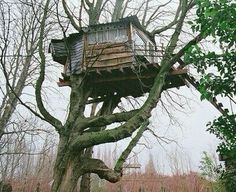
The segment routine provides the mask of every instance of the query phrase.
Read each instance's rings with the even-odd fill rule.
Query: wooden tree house
[[[156,49],[154,38],[144,30],[136,16],[130,16],[132,17],[123,18],[116,22],[94,25],[83,28],[77,33],[72,34],[65,38],[61,39],[52,39],[49,50],[52,55],[54,61],[58,62],[64,66],[63,79],[59,78],[58,86],[66,86],[70,85],[70,75],[83,75],[89,85],[92,89],[91,97],[95,98],[105,96],[103,95],[117,94],[121,96],[130,96],[138,97],[149,91],[153,83],[155,77],[159,70],[158,59],[161,56]],[[168,77],[164,89],[183,86],[185,82],[181,75],[186,74],[186,69],[177,69],[173,68]]]

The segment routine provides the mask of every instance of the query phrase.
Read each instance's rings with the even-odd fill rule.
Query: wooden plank
[[[101,43],[92,45],[88,45],[86,48],[86,50],[91,50],[102,49],[114,47],[125,46],[126,46],[128,45],[124,42],[120,42],[122,43]]]
[[[97,79],[96,81],[97,83],[102,82],[120,81],[128,80],[143,79],[150,79],[156,77],[158,70],[154,71],[152,71],[144,74],[140,74],[138,75],[134,73],[132,75],[130,74],[127,76],[119,76],[106,79],[105,78],[103,79]],[[170,76],[174,77],[177,74],[172,72],[171,71]],[[185,70],[180,70],[184,73],[180,73],[177,75],[185,74],[184,71]],[[131,65],[131,66],[135,67],[132,65]]]
[[[112,47],[101,49],[96,49],[86,50],[86,57],[91,57],[96,56],[102,54],[112,54],[117,53],[132,52],[132,50],[127,47],[123,45],[121,46],[116,47]]]
[[[101,60],[87,60],[87,67],[110,67],[120,65],[124,63],[132,63],[133,61],[133,57],[129,56],[121,58],[111,58],[107,60],[99,61]]]
[[[103,61],[117,59],[122,58],[131,57],[134,55],[130,52],[131,53],[123,52],[125,53],[121,53],[107,54],[109,55],[105,54],[102,54],[96,57],[89,58],[88,56],[86,59],[88,61],[92,61],[90,62],[97,61]]]
[[[157,75],[155,74],[147,74],[141,75],[133,74],[135,75],[123,76],[114,77],[106,79],[105,78],[103,79],[97,79],[96,82],[97,83],[105,82],[118,81],[130,80],[141,79],[148,79],[153,78]]]
[[[112,70],[117,70],[118,68],[118,70],[122,69],[120,70],[124,69],[123,70],[127,68],[130,68],[131,64],[132,65],[134,64],[131,62],[122,62],[124,63],[120,63],[117,65],[113,66],[109,66],[109,68],[112,72]],[[95,71],[97,70],[102,71],[106,71],[107,67],[106,66],[104,67],[97,67],[99,68],[94,67],[90,68],[88,66],[88,70],[91,71]]]

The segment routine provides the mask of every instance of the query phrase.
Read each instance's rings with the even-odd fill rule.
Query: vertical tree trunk
[[[85,173],[82,177],[80,185],[80,192],[90,192],[91,184],[91,174],[87,173],[86,175]],[[93,149],[94,148],[88,148],[87,150],[86,148],[85,155],[86,157],[90,157],[90,158],[92,157]]]
[[[80,188],[80,192],[90,192],[91,186],[91,174],[87,173],[88,174],[83,175],[82,180],[81,178]]]
[[[80,153],[75,154],[71,154],[69,150],[68,149],[69,144],[68,143],[68,139],[64,138],[60,138],[60,141],[57,154],[57,158],[55,162],[53,180],[54,178],[52,189],[51,187],[51,192],[76,192],[77,184],[79,178],[82,174],[79,166],[80,164],[79,159]]]
[[[79,163],[76,161],[79,159],[75,158],[71,159],[66,157],[65,162],[61,162],[60,167],[55,166],[54,175],[54,182],[52,187],[51,192],[75,192],[77,191],[77,187],[78,179],[79,179],[81,175],[80,168],[78,167]],[[65,156],[68,156],[68,154],[65,154]],[[58,163],[57,161],[56,163]]]

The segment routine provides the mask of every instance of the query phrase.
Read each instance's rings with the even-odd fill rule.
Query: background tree
[[[202,159],[200,162],[200,167],[199,167],[201,171],[201,175],[209,181],[211,181],[211,183],[213,191],[225,191],[225,188],[223,183],[221,179],[221,172],[222,166],[220,165],[218,165],[218,159],[215,157],[209,154],[205,151],[204,151],[202,155]]]
[[[0,1],[0,168],[0,180],[4,181],[12,181],[19,178],[27,178],[35,176],[35,170],[40,176],[45,169],[41,167],[46,166],[46,159],[39,163],[38,167],[34,164],[38,159],[44,159],[47,154],[49,155],[54,147],[55,142],[51,142],[52,130],[46,125],[39,121],[38,122],[37,113],[33,111],[36,107],[33,94],[30,92],[34,87],[38,70],[38,49],[40,26],[40,21],[42,17],[44,9],[43,3],[38,1]],[[36,114],[33,115],[25,111],[25,106]],[[43,38],[44,42],[49,32],[49,30],[47,29]],[[52,24],[48,23],[48,28],[53,30]],[[34,141],[43,141],[41,144]]]
[[[206,31],[206,34],[210,36],[210,40],[214,45],[218,47],[217,51],[213,50],[205,51],[202,47],[196,46],[191,48],[186,56],[186,61],[194,64],[198,71],[202,76],[200,83],[199,89],[202,95],[202,99],[214,100],[216,96],[220,97],[227,98],[229,102],[229,109],[225,110],[223,114],[213,121],[208,124],[208,131],[214,134],[219,138],[221,142],[219,145],[217,150],[226,162],[226,171],[223,175],[225,182],[227,191],[233,191],[236,187],[236,141],[236,120],[235,109],[236,103],[235,99],[236,89],[236,67],[235,63],[236,57],[235,53],[236,49],[236,27],[235,29],[236,21],[236,4],[231,1],[203,0],[198,2],[198,6],[197,15],[198,17],[192,27],[193,31],[197,31],[199,32]],[[211,73],[213,69],[215,73]]]

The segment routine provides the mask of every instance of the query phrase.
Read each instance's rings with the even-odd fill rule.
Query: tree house
[[[52,55],[54,61],[58,62],[64,66],[63,79],[59,78],[58,86],[70,86],[70,75],[83,75],[89,85],[92,89],[91,98],[102,97],[105,95],[116,94],[123,96],[128,96],[130,95],[135,97],[140,96],[149,91],[152,86],[155,77],[159,70],[158,59],[161,55],[158,53],[154,39],[149,33],[144,30],[136,16],[131,16],[115,22],[94,25],[83,28],[77,33],[72,34],[65,38],[61,39],[52,39],[49,50]],[[185,83],[181,75],[187,72],[184,68],[179,70],[173,68],[168,77],[164,89],[183,86]]]

